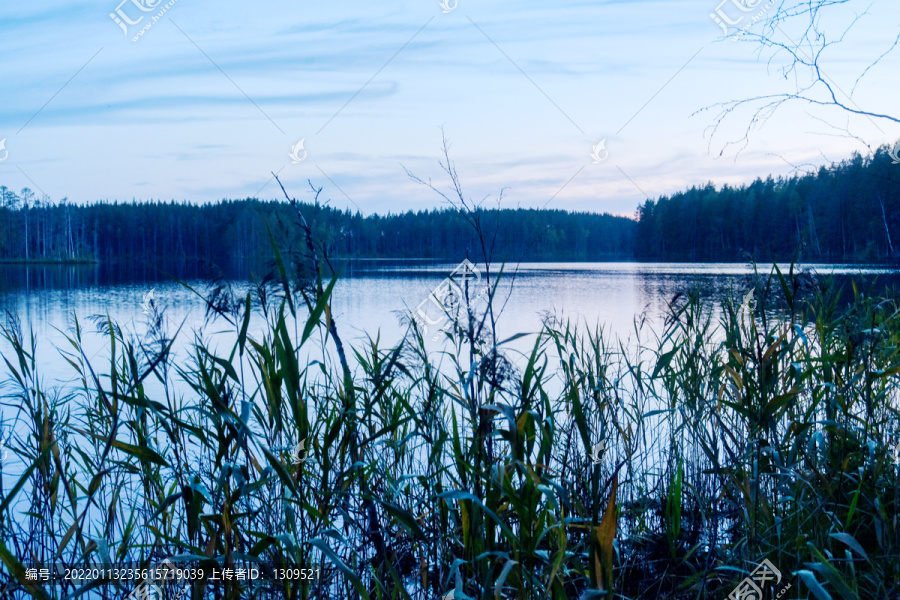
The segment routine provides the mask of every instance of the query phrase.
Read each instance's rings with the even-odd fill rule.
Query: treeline
[[[758,179],[748,186],[715,188],[710,184],[644,203],[638,210],[639,223],[636,230],[635,257],[641,259],[684,260],[740,260],[750,257],[758,261],[791,259],[797,251],[801,260],[843,261],[900,259],[900,164],[893,164],[886,147],[882,147],[866,159],[855,153],[850,159],[808,174],[776,179]]]
[[[799,259],[805,261],[895,260],[900,257],[900,165],[893,164],[885,146],[866,159],[859,155],[809,174],[757,180],[747,186],[715,188],[712,183],[643,203],[637,210],[636,219],[606,214],[526,209],[485,210],[471,216],[453,208],[383,215],[363,215],[316,204],[300,205],[316,236],[334,257],[457,259],[463,255],[481,259],[480,240],[469,220],[480,218],[486,240],[493,243],[495,260],[586,260],[743,261],[749,258],[759,261]],[[253,199],[229,200],[203,205],[170,202],[94,203],[84,206],[37,197],[27,188],[18,193],[0,186],[0,261],[143,260],[203,259],[222,265],[271,257],[269,230],[277,233],[297,217],[288,203]]]
[[[283,242],[297,216],[288,203],[250,199],[202,205],[170,202],[98,203],[82,206],[36,198],[27,188],[18,194],[0,186],[0,260],[56,261],[77,260],[153,260],[204,259],[224,265],[272,256],[270,233]],[[469,221],[473,216],[451,208],[395,214],[369,216],[312,204],[299,205],[319,241],[323,243],[332,257],[457,259],[461,256],[481,257],[480,240]],[[559,210],[511,209],[479,212],[487,243],[494,240],[495,260],[594,260],[631,258],[635,223],[632,219],[604,214],[567,212]]]

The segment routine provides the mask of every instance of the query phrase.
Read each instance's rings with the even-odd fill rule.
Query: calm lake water
[[[235,333],[223,320],[206,323],[204,300],[171,278],[170,272],[202,293],[207,290],[213,273],[193,263],[158,269],[143,265],[29,266],[0,265],[0,310],[18,315],[26,332],[32,331],[38,339],[39,358],[45,385],[64,386],[73,380],[73,372],[56,348],[65,348],[76,315],[80,321],[89,357],[104,357],[109,343],[89,317],[107,315],[138,337],[146,331],[147,321],[141,307],[142,298],[152,289],[156,300],[165,309],[171,333],[184,321],[182,342],[190,343],[193,331],[214,342],[232,343]],[[498,332],[501,337],[540,330],[542,318],[549,313],[603,329],[623,339],[633,335],[635,318],[643,316],[651,327],[661,323],[668,302],[678,293],[696,289],[716,300],[728,291],[743,295],[750,286],[752,267],[740,264],[569,263],[529,263],[506,268],[505,282],[499,295],[503,309]],[[412,261],[356,261],[345,265],[331,305],[345,344],[357,344],[380,333],[383,346],[399,341],[405,328],[399,319],[400,312],[421,306],[427,311],[429,294],[459,265]],[[830,275],[848,288],[851,278],[864,286],[900,283],[899,271],[876,266],[858,265],[813,265],[806,267],[820,275]],[[237,292],[245,294],[251,282],[237,279],[231,282]],[[8,380],[8,368],[0,363],[0,380]],[[0,352],[8,356],[9,346],[0,340]],[[263,324],[257,318],[251,325],[251,334]],[[524,350],[534,340],[521,342]]]
[[[159,271],[143,267],[118,268],[107,265],[72,267],[16,267],[0,265],[0,310],[19,316],[26,334],[34,333],[38,344],[38,361],[44,389],[76,387],[75,373],[64,357],[76,315],[82,325],[85,352],[101,373],[108,368],[109,343],[90,316],[109,317],[137,339],[147,332],[148,320],[140,304],[150,291],[165,310],[170,334],[183,322],[183,330],[175,349],[175,362],[184,365],[195,333],[227,353],[235,338],[234,328],[222,320],[206,321],[204,301],[196,294]],[[716,301],[727,292],[742,297],[751,286],[752,269],[744,265],[723,264],[576,263],[528,263],[508,270],[495,307],[503,307],[498,331],[500,339],[522,332],[537,332],[546,314],[604,328],[612,338],[633,339],[636,318],[646,324],[640,335],[645,339],[660,329],[668,302],[677,294],[695,290]],[[368,336],[380,335],[382,348],[398,342],[406,330],[398,315],[422,305],[433,315],[428,298],[458,265],[403,261],[349,264],[334,291],[332,310],[346,345],[361,345]],[[900,283],[900,272],[876,267],[820,265],[811,268],[820,275],[830,275],[848,287],[852,278],[864,289],[869,286]],[[0,400],[0,438],[26,439],[26,424],[14,400]],[[198,291],[206,292],[210,282],[199,268],[181,266],[169,270]],[[15,456],[4,463],[5,485],[12,485],[27,466]],[[28,509],[29,489],[26,485],[12,506],[13,512],[23,516]],[[535,338],[518,339],[506,356],[516,363],[515,350],[528,351]],[[258,337],[264,326],[259,315],[251,321],[250,336]],[[242,295],[250,286],[250,281],[235,279],[229,283]],[[151,379],[144,383],[149,398],[157,397],[159,384]],[[10,379],[9,368],[0,361],[0,386]],[[13,362],[8,344],[0,340],[0,353]],[[81,445],[81,439],[76,434],[67,438],[70,444]],[[318,358],[318,351],[313,343],[308,351]],[[0,397],[15,388],[0,387]],[[440,342],[430,342],[435,351],[441,348]]]

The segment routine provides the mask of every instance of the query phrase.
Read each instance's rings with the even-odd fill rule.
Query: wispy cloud
[[[736,161],[708,152],[703,130],[710,124],[710,114],[691,115],[704,106],[776,88],[780,84],[746,44],[714,44],[719,31],[707,16],[714,6],[694,1],[565,1],[549,5],[531,0],[505,0],[488,5],[460,0],[457,10],[443,15],[437,2],[350,2],[335,6],[288,5],[271,0],[251,4],[227,0],[214,4],[180,0],[135,43],[109,18],[118,2],[56,0],[37,4],[8,3],[0,7],[0,30],[7,59],[0,64],[0,80],[8,82],[0,108],[0,138],[9,137],[10,160],[0,165],[0,183],[16,188],[27,184],[19,164],[53,196],[85,201],[100,198],[171,198],[204,201],[253,195],[279,168],[290,185],[305,187],[307,177],[326,187],[336,205],[353,208],[345,194],[369,212],[433,206],[439,200],[408,181],[401,164],[437,180],[441,126],[453,142],[453,157],[475,199],[507,187],[512,205],[541,206],[552,196],[554,206],[631,214],[642,197],[636,186],[652,196],[703,183],[748,181],[757,175],[788,173],[791,167],[780,157],[842,156],[859,147],[853,140],[822,137],[804,111],[785,111]],[[900,6],[879,2],[837,67],[839,79],[859,68],[889,24],[898,22]],[[289,148],[303,137],[310,156],[302,165],[290,165]],[[601,139],[608,139],[609,161],[592,165],[589,149]],[[890,88],[860,90],[873,102],[893,102]],[[20,135],[14,133],[46,103]]]

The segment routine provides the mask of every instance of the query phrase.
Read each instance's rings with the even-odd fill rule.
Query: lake
[[[89,357],[102,356],[109,343],[88,317],[106,315],[139,337],[147,331],[147,320],[140,305],[149,291],[164,310],[172,333],[183,322],[183,332],[195,332],[209,340],[234,340],[234,329],[221,319],[205,323],[205,301],[172,278],[176,277],[203,294],[211,277],[225,278],[242,297],[251,284],[232,273],[221,273],[189,262],[157,268],[146,265],[118,265],[38,266],[0,265],[0,310],[18,315],[25,330],[35,333],[45,385],[64,386],[73,381],[71,368],[56,348],[62,348],[77,316],[82,326]],[[502,310],[497,333],[501,339],[517,333],[539,331],[543,317],[549,314],[604,328],[609,334],[623,339],[633,336],[635,318],[644,318],[646,326],[655,327],[662,322],[668,302],[677,294],[694,289],[716,300],[725,293],[744,294],[750,287],[752,267],[742,264],[627,263],[526,263],[507,267],[497,296]],[[381,335],[382,347],[400,341],[405,328],[398,316],[405,310],[434,310],[427,299],[458,265],[425,261],[355,261],[342,264],[342,277],[335,288],[332,310],[345,344],[356,345],[369,336]],[[874,265],[811,265],[806,268],[822,276],[830,275],[849,290],[851,278],[862,285],[900,283],[900,271]],[[0,367],[0,379],[6,380],[9,374],[5,365]],[[8,354],[10,346],[0,340],[0,353]],[[479,266],[482,286],[486,279],[484,265]],[[190,342],[192,335],[181,335],[182,343]],[[525,340],[519,344],[524,350],[531,342]],[[439,323],[425,337],[431,338]]]

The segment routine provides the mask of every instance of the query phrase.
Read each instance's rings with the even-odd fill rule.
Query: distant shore
[[[42,258],[38,259],[28,259],[18,258],[4,259],[0,258],[0,264],[27,265],[74,265],[97,264],[100,262],[96,259],[92,258],[53,259]]]
[[[769,265],[772,261],[787,265],[791,263],[790,258],[778,257],[765,257],[761,259],[714,258],[706,260],[694,259],[636,258],[632,256],[611,256],[592,259],[579,259],[566,256],[551,258],[535,258],[527,257],[514,261],[507,261],[508,264],[533,263],[537,264],[568,263],[600,264],[607,263],[662,264],[681,264],[686,265],[709,264],[752,264]],[[174,264],[188,262],[214,263],[209,257],[200,257],[190,256],[177,258],[169,257],[151,260],[145,257],[126,257],[101,260],[94,258],[46,259],[0,258],[0,265],[47,266],[96,265],[102,262],[114,264]],[[334,256],[329,258],[335,262],[388,263],[405,263],[414,262],[440,265],[458,262],[456,257],[410,257]],[[803,266],[828,265],[839,265],[877,267],[896,269],[900,267],[900,259],[853,257],[842,259],[838,258],[818,257],[803,263]],[[251,262],[262,261],[262,257],[249,257],[242,260]],[[501,264],[501,260],[494,260],[494,264]]]

